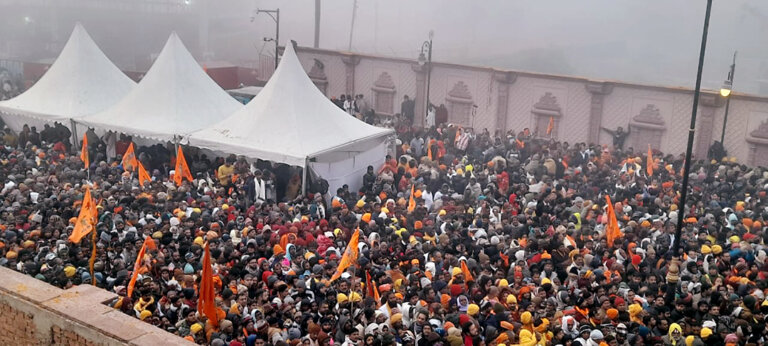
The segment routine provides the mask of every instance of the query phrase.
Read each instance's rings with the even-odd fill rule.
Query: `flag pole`
[[[97,231],[94,226],[94,228],[91,233],[92,233],[92,252],[91,257],[89,263],[90,274],[91,278],[91,282],[93,286],[96,286],[96,280],[94,274],[94,266],[97,253],[97,249],[96,242],[97,237],[96,235]]]

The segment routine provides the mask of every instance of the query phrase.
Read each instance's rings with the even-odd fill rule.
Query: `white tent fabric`
[[[171,141],[177,136],[181,137],[215,122],[234,112],[243,106],[216,84],[197,63],[176,34],[172,33],[155,62],[137,86],[117,104],[102,112],[77,119],[77,123],[105,130],[110,130],[163,141]]]
[[[258,95],[244,107],[220,122],[190,135],[188,142],[192,145],[213,150],[217,152],[232,153],[291,165],[305,167],[308,159],[319,162],[326,156],[333,160],[346,160],[382,144],[393,130],[371,126],[353,117],[337,107],[321,93],[309,78],[300,63],[292,46],[288,44],[276,71]],[[323,176],[327,180],[333,177]],[[385,159],[382,155],[379,162]]]
[[[135,87],[135,83],[131,80],[111,62],[99,48],[81,25],[77,23],[68,41],[59,56],[44,75],[27,91],[12,99],[0,102],[0,112],[6,124],[14,131],[20,131],[24,123],[39,126],[44,123],[61,121],[68,127],[70,118],[76,118],[104,110],[116,103]]]

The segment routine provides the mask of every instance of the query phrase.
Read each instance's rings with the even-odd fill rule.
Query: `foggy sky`
[[[419,0],[359,0],[351,51],[381,55],[416,58],[422,43],[431,29],[435,31],[433,59],[439,61],[642,83],[693,88],[694,84],[706,1],[701,0]],[[254,15],[255,8],[281,9],[280,45],[293,38],[302,46],[313,46],[314,0],[191,0],[189,18],[175,22],[133,24],[142,28],[123,33],[106,30],[110,22],[123,19],[124,15],[117,11],[95,18],[79,18],[109,56],[120,65],[132,45],[149,45],[153,51],[159,50],[170,31],[175,29],[199,59],[203,59],[203,47],[198,26],[201,13],[207,13],[210,19],[206,60],[225,60],[240,63],[256,60],[259,55],[272,55],[273,46],[261,38],[274,36],[274,23],[266,14]],[[726,77],[734,49],[739,51],[734,88],[736,92],[759,93],[760,81],[764,81],[763,94],[768,95],[768,0],[714,0],[704,72],[703,88],[718,89]],[[322,0],[320,48],[347,50],[354,0]],[[60,30],[69,33],[72,25],[60,24]],[[14,1],[0,0],[0,7],[5,3]]]

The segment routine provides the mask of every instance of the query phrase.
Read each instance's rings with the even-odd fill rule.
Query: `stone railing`
[[[117,298],[116,294],[88,285],[82,285],[65,290],[57,288],[34,278],[0,266],[0,341],[0,345],[183,345],[194,345],[188,341],[111,308],[103,303]]]

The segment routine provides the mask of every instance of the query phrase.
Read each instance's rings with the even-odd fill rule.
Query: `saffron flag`
[[[72,233],[69,238],[70,242],[78,244],[81,240],[84,237],[92,231],[93,231],[96,223],[98,211],[91,197],[90,187],[86,187],[86,191],[83,200],[83,202]]]
[[[552,132],[554,128],[554,118],[555,117],[551,116],[550,117],[546,132],[547,135],[551,135]]]
[[[467,261],[463,260],[461,262],[461,270],[464,277],[465,282],[475,281],[469,269],[466,264],[466,262]]]
[[[648,144],[648,148],[646,168],[646,173],[647,173],[649,177],[653,175],[653,166],[654,164],[652,150],[650,144]]]
[[[174,177],[174,181],[178,187],[182,184],[183,179],[186,179],[191,182],[193,179],[182,150],[181,146],[178,146],[175,169]]]
[[[127,288],[127,293],[126,297],[131,297],[135,286],[136,281],[140,272],[145,274],[146,269],[142,270],[144,260],[145,260],[146,251],[156,249],[156,246],[153,239],[151,237],[147,237],[144,242],[137,256],[134,266],[133,272]]]
[[[358,245],[360,232],[359,227],[352,236],[343,254],[336,271],[331,278],[330,281],[331,283],[340,277],[344,271],[354,263],[356,264],[359,253]]]
[[[138,169],[138,173],[139,185],[144,188],[144,183],[147,182],[151,182],[151,178],[141,163],[142,162],[137,162]]]
[[[84,164],[86,170],[90,166],[89,153],[88,146],[88,142],[86,134],[85,135],[84,133],[82,142],[80,159]]]
[[[371,278],[370,272],[366,271],[366,285],[367,289],[366,294],[369,297],[373,297],[373,298],[377,305],[377,308],[381,303],[380,296],[375,280],[374,282]]]
[[[204,250],[204,254],[202,262],[201,280],[199,290],[199,295],[197,307],[199,315],[205,315],[212,324],[217,327],[218,325],[218,319],[215,302],[215,298],[213,274],[209,244],[206,242]]]
[[[614,241],[618,238],[622,237],[623,235],[619,227],[614,209],[614,207],[610,198],[607,194],[606,196],[608,220],[608,223],[606,227],[606,237],[607,243],[609,247],[613,247]]]
[[[413,184],[411,188],[411,191],[408,204],[407,210],[409,213],[414,211],[416,206],[416,203],[414,198],[415,190],[415,184]]]
[[[133,171],[136,169],[138,161],[136,157],[133,143],[131,142],[128,148],[124,154],[122,158],[121,164],[125,171]]]
[[[369,272],[370,271],[366,271],[366,284],[365,282],[366,288],[366,296],[373,296],[373,288],[371,276]]]

